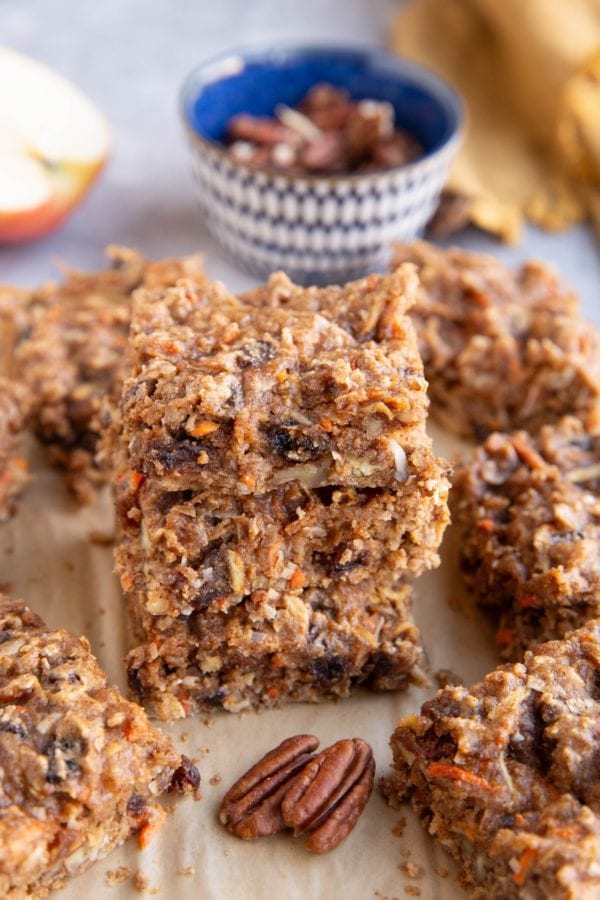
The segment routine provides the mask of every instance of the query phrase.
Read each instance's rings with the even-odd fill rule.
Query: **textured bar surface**
[[[107,251],[112,267],[96,273],[68,271],[62,283],[43,286],[39,291],[20,296],[12,323],[15,374],[22,379],[32,399],[32,426],[38,438],[45,446],[51,460],[65,472],[67,484],[81,502],[92,502],[98,487],[107,481],[107,474],[96,462],[97,445],[103,430],[102,415],[103,404],[111,397],[116,400],[120,395],[131,308],[131,293],[139,287],[156,288],[187,277],[201,282],[204,278],[199,257],[168,259],[150,263],[134,250],[110,246]]]
[[[384,788],[392,803],[408,800],[426,828],[458,862],[464,880],[477,900],[546,900],[592,900],[600,895],[600,784],[597,761],[600,724],[600,620],[596,619],[561,641],[547,643],[525,654],[524,663],[502,666],[471,687],[447,686],[423,706],[420,715],[410,715],[401,720],[391,740],[394,772]]]
[[[536,439],[521,431],[511,435],[493,434],[455,474],[452,496],[455,520],[462,531],[461,564],[467,583],[479,603],[499,617],[497,639],[502,655],[518,659],[524,650],[541,641],[557,638],[600,613],[600,433],[589,434],[577,419],[567,417],[559,425],[542,427]]]
[[[594,325],[581,319],[578,298],[562,283],[550,267],[531,261],[512,271],[493,257],[453,248],[445,251],[423,241],[395,247],[395,265],[411,262],[417,266],[421,284],[411,316],[417,330],[434,415],[446,428],[463,436],[483,440],[490,432],[524,429],[534,434],[542,425],[555,423],[566,415],[576,415],[592,430],[600,428],[600,334]]]
[[[116,688],[109,686],[85,639],[76,637],[63,630],[52,630],[22,602],[0,595],[0,817],[0,892],[4,898],[39,897],[98,860],[136,831],[149,834],[163,815],[155,800],[167,790],[196,790],[200,780],[196,769],[176,752],[169,738],[153,727],[142,708],[124,699]]]
[[[388,277],[375,276],[341,288],[304,291],[280,276],[252,295],[252,303],[228,296],[220,285],[139,292],[135,301],[123,398],[113,425],[109,451],[117,461],[116,496],[120,536],[116,559],[138,643],[128,659],[132,688],[152,700],[162,717],[180,716],[214,704],[233,710],[252,705],[273,705],[287,699],[315,700],[344,695],[358,682],[391,689],[422,678],[423,655],[410,612],[410,590],[398,581],[439,564],[438,549],[448,517],[446,464],[434,456],[424,427],[427,409],[426,387],[412,327],[406,314],[415,288],[414,272],[408,268]],[[297,298],[294,305],[268,299],[281,284]]]
[[[0,374],[0,522],[7,520],[15,511],[18,499],[28,479],[26,459],[19,453],[19,437],[25,425],[28,406],[26,390]]]

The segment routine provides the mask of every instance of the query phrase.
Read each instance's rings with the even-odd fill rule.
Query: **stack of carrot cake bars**
[[[113,423],[110,452],[117,461],[117,508],[120,533],[116,558],[137,642],[128,659],[129,685],[166,720],[217,705],[229,710],[346,695],[353,684],[364,683],[375,689],[393,689],[422,677],[423,652],[411,614],[411,586],[403,580],[439,563],[437,551],[448,518],[446,465],[434,456],[425,429],[427,410],[426,384],[413,330],[406,313],[415,298],[416,280],[412,266],[387,276],[373,276],[345,287],[302,290],[279,274],[265,287],[236,300],[218,284],[201,286],[184,280],[171,289],[139,290],[134,301],[123,397]]]

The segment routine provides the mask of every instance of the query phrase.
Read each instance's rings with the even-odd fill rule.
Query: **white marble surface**
[[[176,106],[177,91],[187,71],[202,59],[225,49],[258,41],[296,38],[383,44],[390,15],[397,5],[393,0],[185,0],[104,0],[98,3],[67,0],[0,0],[0,41],[39,58],[77,82],[98,103],[110,121],[114,143],[112,156],[100,182],[59,233],[32,244],[0,248],[0,280],[31,286],[54,273],[54,260],[61,258],[81,267],[101,265],[103,245],[113,241],[134,245],[151,256],[187,252],[199,247],[205,254],[210,274],[225,280],[233,291],[248,286],[252,280],[229,265],[208,236],[197,208]],[[490,250],[512,260],[528,255],[555,262],[582,294],[587,315],[600,322],[600,258],[594,237],[583,228],[561,235],[546,235],[530,229],[519,247],[505,247],[481,234],[463,235],[461,243]]]

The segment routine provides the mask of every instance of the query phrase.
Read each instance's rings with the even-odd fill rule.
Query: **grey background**
[[[184,76],[196,63],[225,49],[254,42],[293,38],[360,42],[383,46],[388,21],[400,4],[386,0],[168,0],[0,0],[0,41],[41,59],[77,83],[104,110],[112,129],[114,151],[100,182],[59,233],[28,245],[0,248],[0,281],[32,285],[55,274],[54,262],[58,257],[80,267],[100,266],[105,243],[132,244],[150,256],[185,253],[199,248],[205,255],[209,274],[223,279],[233,291],[245,288],[253,281],[229,265],[209,238],[196,205],[177,109],[177,93]],[[485,249],[513,261],[529,255],[554,262],[581,293],[587,315],[600,323],[600,257],[595,237],[583,227],[562,235],[548,235],[529,229],[519,247],[506,247],[482,234],[469,233],[458,240],[464,245]]]

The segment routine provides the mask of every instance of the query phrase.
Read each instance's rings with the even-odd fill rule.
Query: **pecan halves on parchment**
[[[278,746],[267,754],[236,782],[224,796],[220,808],[220,820],[228,831],[246,840],[273,834],[286,828],[281,816],[281,803],[291,779],[313,758],[312,753],[319,746],[319,740],[314,735],[298,735],[285,740]]]
[[[305,844],[306,849],[315,853],[322,853],[334,849],[353,829],[372,792],[374,780],[375,766],[372,750],[367,743],[359,738],[340,740],[312,758],[289,786],[282,801],[282,817],[285,825],[293,829],[294,836],[310,832]]]
[[[373,789],[375,766],[371,747],[359,738],[338,741],[317,755],[312,754],[319,742],[313,735],[300,735],[286,740],[264,757],[232,786],[223,799],[220,809],[220,818],[226,829],[245,840],[273,834],[286,828],[292,829],[294,836],[309,834],[304,844],[310,852],[322,853],[335,848],[350,833],[367,802]]]

